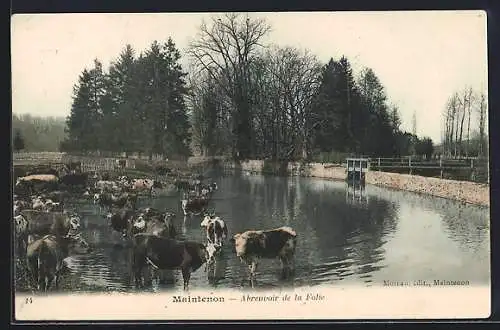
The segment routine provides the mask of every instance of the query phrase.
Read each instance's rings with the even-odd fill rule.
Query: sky
[[[291,46],[301,49],[307,49],[325,64],[331,58],[337,59],[344,55],[349,59],[356,75],[364,66],[372,68],[383,84],[389,101],[399,107],[403,123],[402,128],[411,132],[413,114],[416,114],[417,135],[430,137],[435,141],[441,141],[442,113],[449,95],[468,86],[487,94],[487,46],[486,13],[482,11],[408,11],[404,12],[297,12],[249,13],[250,17],[266,18],[272,29],[264,41],[281,46]],[[29,114],[43,116],[68,116],[71,105],[71,98],[73,87],[84,68],[92,68],[95,57],[101,61],[105,70],[118,55],[126,44],[131,44],[138,53],[148,48],[153,40],[164,41],[170,36],[182,52],[196,35],[202,20],[208,21],[215,13],[93,14],[19,14],[12,16],[11,25],[12,92],[12,110],[14,114]],[[187,60],[184,56],[182,64],[187,65]]]

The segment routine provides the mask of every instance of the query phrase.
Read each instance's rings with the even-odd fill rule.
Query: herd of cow
[[[209,203],[218,187],[214,181],[205,185],[202,175],[178,178],[170,182],[181,195],[180,205],[185,218],[194,216],[200,219],[200,226],[206,234],[206,243],[178,238],[175,224],[176,212],[149,207],[137,208],[138,196],[144,194],[151,198],[167,185],[167,181],[120,176],[112,179],[109,174],[89,173],[74,171],[62,173],[47,170],[41,173],[31,173],[17,178],[14,188],[13,211],[15,239],[15,253],[21,264],[25,266],[29,287],[46,291],[53,286],[57,289],[60,278],[66,269],[65,258],[74,253],[92,253],[92,248],[83,237],[80,229],[81,217],[77,212],[68,209],[65,202],[76,195],[93,201],[99,208],[110,227],[121,235],[123,240],[129,243],[132,249],[131,268],[136,287],[142,287],[151,281],[150,276],[144,276],[144,271],[152,269],[158,271],[180,269],[183,277],[184,289],[188,288],[191,274],[205,264],[205,268],[216,261],[224,244],[228,239],[229,229],[222,219],[213,212],[207,213]],[[250,280],[255,277],[257,265],[260,258],[279,259],[282,265],[283,275],[287,276],[293,273],[297,234],[290,226],[267,230],[251,230],[235,234],[229,239],[238,258],[249,266]]]

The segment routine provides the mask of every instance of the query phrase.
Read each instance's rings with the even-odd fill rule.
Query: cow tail
[[[151,261],[149,257],[146,256],[145,259],[146,257],[146,262],[152,266],[155,270],[159,270],[159,267]]]
[[[38,284],[41,285],[41,282],[45,282],[45,277],[47,276],[43,259],[44,255],[45,255],[49,252],[45,242],[42,242],[42,243],[38,252],[37,261],[37,278],[35,279]]]

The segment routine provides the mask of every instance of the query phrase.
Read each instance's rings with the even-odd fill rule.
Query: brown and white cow
[[[209,198],[199,197],[193,197],[195,198],[187,197],[185,196],[181,201],[181,205],[184,215],[186,216],[190,214],[200,215],[201,214],[205,211],[207,207],[209,202]]]
[[[139,213],[132,223],[131,234],[132,235],[139,233],[146,233],[154,235],[172,238],[175,238],[177,232],[176,232],[174,223],[175,213],[166,211],[167,212],[161,212],[158,210],[151,208],[147,208]]]
[[[192,241],[181,241],[169,238],[144,233],[140,233],[133,236],[132,269],[135,280],[136,287],[142,287],[143,271],[148,265],[157,270],[168,270],[181,269],[184,285],[184,290],[188,289],[191,273],[199,269],[208,259],[208,253],[205,245],[201,243]],[[144,279],[149,283],[149,279]]]
[[[290,275],[294,268],[294,262],[297,234],[292,228],[285,226],[279,228],[268,230],[252,230],[235,234],[231,240],[234,245],[236,254],[239,259],[248,265],[251,279],[255,277],[258,261],[262,258],[270,259],[279,258],[282,265],[283,276]]]
[[[161,182],[150,179],[134,179],[131,184],[131,188],[133,191],[142,192],[146,191],[150,197],[154,194],[154,189],[157,188],[161,189],[162,187]]]
[[[63,206],[62,202],[55,202],[51,199],[47,199],[41,196],[40,196],[33,198],[32,201],[31,209],[40,211],[51,212],[62,212],[63,210]]]
[[[103,192],[116,192],[120,191],[120,187],[119,186],[116,182],[108,180],[99,180],[94,184],[94,188],[98,191]]]
[[[51,234],[61,237],[67,237],[78,233],[80,227],[81,219],[79,215],[75,213],[59,212],[47,212],[32,210],[23,210],[15,217],[16,231],[20,236],[35,235],[41,236]]]
[[[208,242],[213,244],[219,248],[223,245],[226,238],[228,234],[228,230],[226,225],[224,221],[218,216],[212,215],[206,215],[200,225],[201,227],[205,229],[207,237]]]
[[[121,208],[125,207],[135,209],[137,202],[138,198],[136,194],[128,193],[124,193],[117,195],[112,194],[108,193],[96,193],[93,198],[94,200],[94,204],[97,204],[102,207],[106,207],[109,209],[115,206]]]
[[[14,216],[20,215],[19,214],[19,212],[25,209],[29,209],[30,207],[30,203],[26,201],[22,200],[14,200],[13,204],[13,208]]]
[[[65,267],[64,262],[65,258],[74,253],[86,253],[91,250],[88,244],[79,234],[66,238],[64,238],[53,235],[46,235],[38,239],[34,236],[30,235],[28,239],[28,244],[26,253],[27,261],[27,266],[31,281],[31,287],[34,283],[38,290],[48,291],[54,281],[56,290],[58,288],[59,280]]]
[[[59,180],[57,176],[53,174],[35,174],[17,178],[15,186],[15,190],[21,189],[25,193],[33,193],[36,191],[51,191],[57,189]]]

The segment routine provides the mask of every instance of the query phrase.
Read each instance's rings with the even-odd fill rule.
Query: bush
[[[349,157],[350,155],[349,153],[343,152],[331,151],[329,152],[320,152],[313,156],[312,159],[314,162],[325,163],[341,164],[345,162],[345,159]]]

